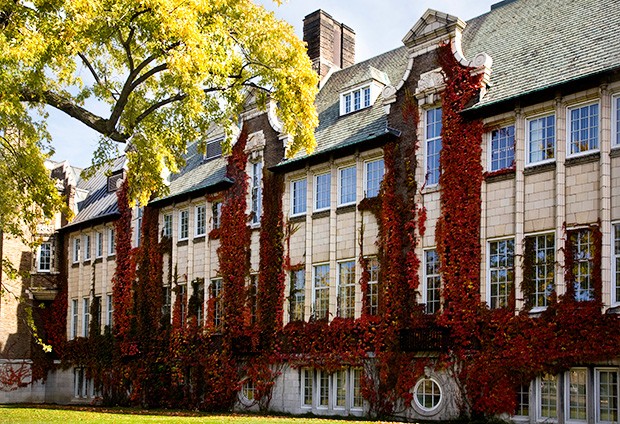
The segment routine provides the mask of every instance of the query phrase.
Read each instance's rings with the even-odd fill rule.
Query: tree
[[[313,132],[318,122],[313,102],[317,87],[317,75],[313,72],[303,44],[294,34],[292,27],[249,0],[0,0],[0,115],[10,116],[31,131],[44,132],[44,127],[29,119],[32,109],[50,105],[100,133],[101,141],[94,159],[95,166],[107,160],[113,143],[128,143],[128,176],[132,198],[146,204],[151,195],[165,191],[161,176],[165,168],[174,173],[183,166],[182,156],[189,141],[199,140],[211,125],[222,125],[230,135],[250,91],[262,108],[272,101],[277,104],[277,114],[292,141],[288,151],[291,155],[303,148],[311,150],[314,146]],[[90,98],[109,104],[109,116],[100,116],[84,104]]]

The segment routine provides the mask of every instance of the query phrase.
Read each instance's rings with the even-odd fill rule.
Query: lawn
[[[133,423],[173,423],[230,424],[266,424],[270,423],[283,424],[300,424],[305,423],[316,424],[371,423],[367,421],[358,421],[327,419],[308,417],[276,417],[253,415],[234,414],[218,415],[188,412],[153,410],[155,411],[146,411],[124,408],[74,407],[43,405],[0,405],[0,423],[60,423],[64,424],[81,423],[112,423],[116,424]]]

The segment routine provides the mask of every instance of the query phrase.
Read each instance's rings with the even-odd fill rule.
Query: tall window
[[[379,262],[377,257],[368,258],[368,266],[369,276],[367,297],[369,309],[368,313],[371,315],[378,315],[378,307],[379,301],[378,296],[379,288],[378,284],[379,278]]]
[[[321,210],[330,208],[331,198],[331,173],[327,172],[316,176],[315,193],[316,191],[315,206],[315,210]]]
[[[112,294],[108,294],[107,297],[107,305],[106,309],[107,313],[106,318],[106,324],[111,330],[111,328],[113,324],[113,310],[114,312],[113,303],[113,299]]]
[[[80,257],[80,239],[81,238],[77,237],[73,239],[73,253],[72,260],[73,258],[73,263],[77,263],[79,261]]]
[[[489,257],[490,303],[491,308],[509,307],[508,302],[513,290],[514,280],[514,242],[512,239],[489,242]]]
[[[352,398],[351,407],[354,409],[359,409],[363,407],[363,397],[361,391],[362,368],[352,368],[351,373]]]
[[[116,250],[115,247],[115,233],[114,228],[109,228],[108,231],[108,254],[109,256],[114,255]]]
[[[96,235],[96,257],[100,259],[103,255],[103,233],[101,232],[97,232]]]
[[[371,99],[370,86],[365,86],[343,94],[341,98],[341,115],[347,114],[361,109],[366,108],[371,106]]]
[[[305,268],[304,268],[290,272],[290,286],[289,307],[290,321],[304,321],[305,297]]]
[[[511,167],[514,163],[514,144],[515,138],[514,129],[514,125],[511,125],[492,131],[491,136],[491,155],[490,159],[491,163],[490,170],[495,171]]]
[[[302,406],[311,407],[313,404],[313,380],[314,382],[313,373],[313,369],[304,368],[301,370],[302,374],[302,386],[303,392],[301,397],[302,399]]]
[[[51,271],[51,256],[52,248],[50,242],[44,242],[39,246],[38,251],[38,255],[37,268],[38,272],[47,272]]]
[[[250,277],[248,289],[248,301],[250,312],[251,324],[255,324],[257,319],[257,303],[258,281],[258,274],[251,274]]]
[[[570,134],[569,155],[577,154],[589,151],[598,150],[599,146],[598,137],[599,105],[596,103],[594,104],[571,108],[569,110]]]
[[[532,262],[532,267],[527,271],[530,273],[529,277],[532,282],[531,305],[536,308],[546,307],[550,297],[555,287],[555,239],[554,234],[545,234],[528,237],[525,244],[526,254]]]
[[[573,262],[572,270],[575,300],[580,301],[594,300],[594,288],[592,282],[592,278],[594,255],[594,243],[592,231],[587,229],[574,230],[569,232],[570,241],[572,246]]]
[[[533,119],[528,121],[528,140],[526,145],[527,155],[527,164],[533,164],[551,160],[555,158],[555,115],[550,115]]]
[[[339,205],[344,205],[354,203],[356,200],[356,169],[355,165],[339,169]]]
[[[102,320],[102,300],[101,296],[95,296],[92,303],[93,309],[93,314],[92,318],[93,326],[96,330],[98,334],[100,332]]]
[[[439,256],[436,250],[426,250],[425,253],[424,296],[425,296],[426,312],[429,314],[433,314],[439,311],[440,307],[440,285],[439,262]]]
[[[164,214],[163,219],[163,221],[162,236],[168,238],[172,237],[172,214]]]
[[[206,233],[206,205],[199,205],[195,207],[195,237],[204,236]]]
[[[297,180],[291,182],[291,215],[300,215],[306,213],[307,196],[307,186],[306,179],[305,178]]]
[[[91,236],[89,235],[85,235],[84,238],[84,260],[90,260],[91,258]]]
[[[169,319],[171,315],[172,307],[172,291],[170,286],[168,285],[167,285],[163,287],[162,300],[162,315],[168,318]]]
[[[90,315],[90,300],[88,297],[84,297],[86,298],[83,298],[83,314],[82,329],[82,333],[83,337],[88,337],[89,333]]]
[[[547,374],[539,378],[539,391],[540,401],[539,405],[540,409],[539,414],[539,418],[548,418],[553,419],[557,418],[557,398],[558,394],[557,377],[552,375]]]
[[[613,111],[612,119],[613,127],[612,143],[615,147],[620,145],[620,96],[615,96],[612,101]]]
[[[613,266],[614,274],[613,278],[612,297],[612,301],[615,303],[620,303],[620,224],[613,225],[614,233]]]
[[[323,371],[318,371],[319,393],[318,406],[322,408],[327,408],[329,405],[330,381],[330,376],[327,372]]]
[[[333,375],[333,382],[335,387],[335,391],[334,408],[345,408],[347,405],[347,369],[342,369],[337,371]]]
[[[216,328],[220,327],[223,314],[222,291],[222,278],[211,280],[211,296],[213,300],[212,304],[214,309],[213,312],[213,324]]]
[[[216,201],[212,203],[212,228],[215,229],[220,228],[221,220],[222,202],[218,201]]]
[[[315,319],[327,319],[329,311],[329,264],[323,264],[314,266],[313,293],[313,312]]]
[[[597,369],[595,374],[597,391],[597,399],[595,400],[596,410],[596,422],[613,423],[618,422],[619,417],[618,410],[618,398],[619,394],[618,387],[618,369]]]
[[[136,246],[140,246],[141,244],[142,228],[142,224],[144,209],[143,207],[138,207],[137,212],[136,226],[135,230],[136,240]]]
[[[426,110],[425,140],[426,177],[426,183],[429,187],[439,183],[440,169],[440,154],[442,146],[441,132],[442,128],[442,112],[441,108]]]
[[[346,318],[354,318],[355,312],[355,261],[347,261],[338,263],[338,272],[339,284],[338,289],[339,316]]]
[[[257,225],[260,221],[262,204],[262,190],[261,186],[262,174],[262,162],[252,163],[252,177],[251,181],[252,207],[252,223]]]
[[[72,300],[71,311],[71,339],[75,339],[77,337],[78,333],[78,318],[79,314],[78,307],[78,302],[77,298]]]
[[[573,368],[567,372],[566,397],[567,401],[567,418],[572,421],[581,421],[585,422],[587,419],[587,412],[586,408],[587,400],[587,395],[586,391],[587,383],[587,370],[584,368]]]
[[[365,163],[365,182],[366,188],[365,193],[365,197],[370,198],[375,197],[379,194],[380,186],[384,173],[384,160],[382,157],[381,159],[370,161]]]
[[[515,415],[520,416],[529,417],[529,402],[530,398],[529,391],[529,384],[522,384],[517,388],[516,397],[517,397],[516,402],[517,407],[516,408]]]
[[[188,238],[189,232],[189,211],[187,209],[179,211],[179,240],[184,240]]]

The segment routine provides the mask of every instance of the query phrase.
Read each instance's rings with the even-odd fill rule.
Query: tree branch
[[[56,93],[49,91],[45,91],[41,93],[36,93],[26,88],[22,88],[20,96],[23,101],[43,103],[47,104],[61,111],[85,124],[85,125],[116,142],[125,143],[129,137],[128,135],[118,132],[115,127],[115,124],[111,124],[110,119],[105,119],[77,105],[73,102]]]
[[[166,99],[165,99],[150,106],[135,119],[134,126],[138,125],[139,123],[149,115],[158,109],[168,104],[178,101],[181,101],[188,96],[185,94],[178,94],[174,96]]]

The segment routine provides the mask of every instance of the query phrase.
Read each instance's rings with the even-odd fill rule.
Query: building
[[[304,31],[309,53],[323,81],[316,102],[320,120],[316,151],[286,159],[286,140],[272,111],[260,112],[249,106],[235,146],[236,169],[218,148],[223,133],[205,134],[205,154],[196,143],[189,146],[186,169],[171,179],[169,194],[147,205],[158,214],[157,242],[161,247],[161,314],[186,346],[205,348],[204,355],[175,351],[166,367],[192,362],[167,382],[183,391],[183,402],[207,408],[218,384],[240,386],[235,408],[263,408],[296,414],[343,415],[380,415],[411,419],[450,419],[462,413],[499,415],[523,422],[618,422],[620,358],[618,354],[620,285],[617,269],[620,241],[619,179],[620,111],[619,36],[607,23],[620,15],[620,3],[613,1],[506,0],[493,6],[490,12],[468,21],[429,9],[403,38],[404,46],[360,63],[353,63],[354,32],[321,10],[306,17]],[[75,221],[61,230],[68,249],[67,339],[87,337],[96,311],[99,328],[112,323],[114,309],[112,224],[119,216],[109,178],[98,177],[81,187],[89,192]],[[51,374],[73,388],[53,399],[88,400],[99,395],[88,368],[80,365]],[[209,366],[219,359],[235,359],[235,378],[211,375]],[[133,247],[142,245],[140,227],[144,212],[133,210]],[[248,223],[230,220],[242,208]],[[139,366],[139,354],[124,354]],[[129,339],[140,351],[142,340]]]

